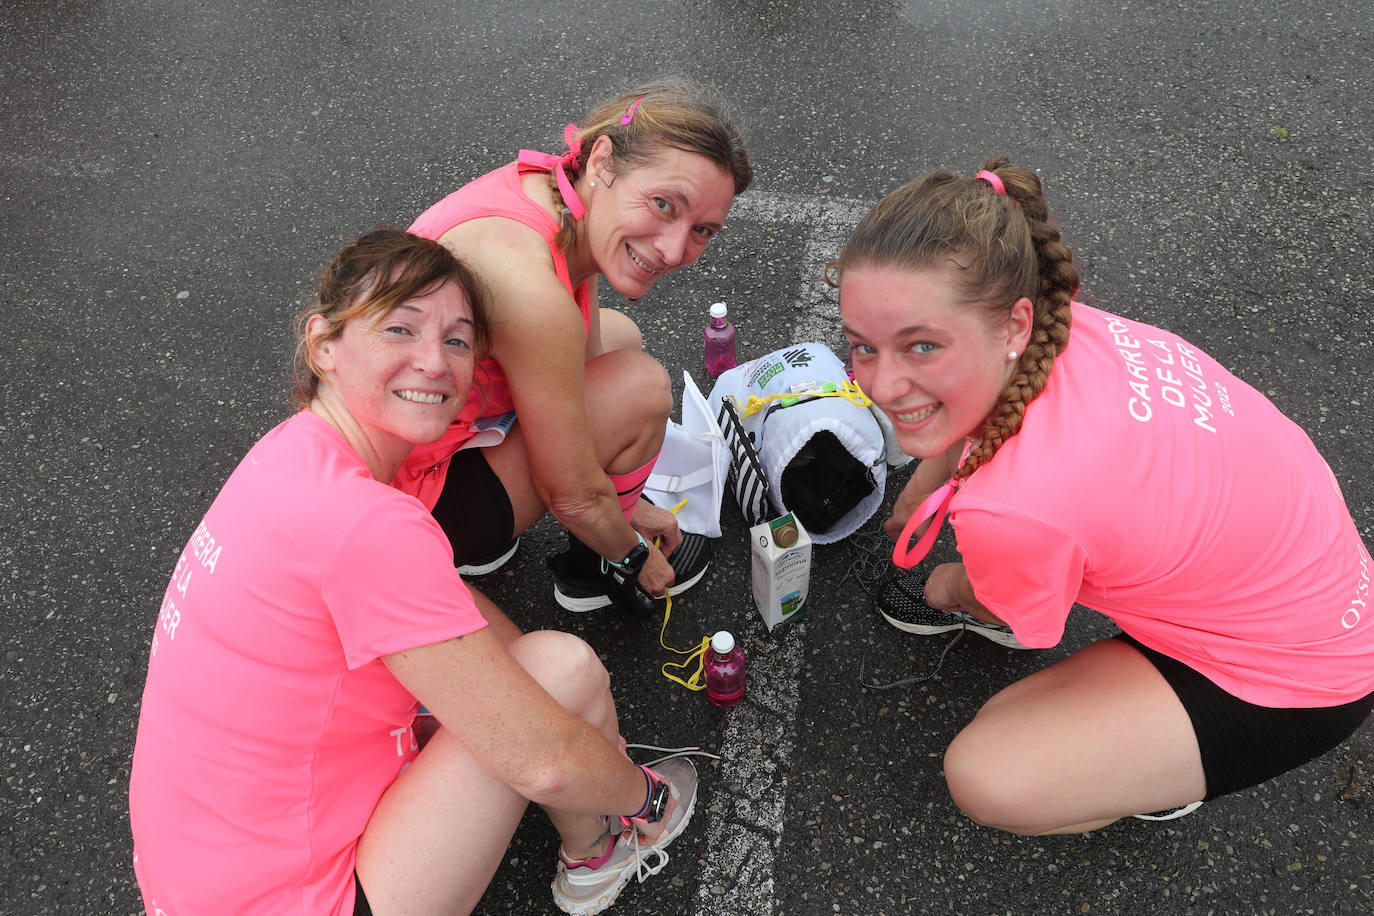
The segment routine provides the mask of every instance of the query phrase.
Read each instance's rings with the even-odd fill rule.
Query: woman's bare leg
[[[379,916],[391,913],[470,913],[486,889],[529,802],[479,765],[452,731],[440,728],[414,761],[382,796],[359,843],[356,869],[371,906]],[[614,744],[621,744],[607,673],[592,649],[574,636],[543,630],[520,637],[509,646],[512,655],[568,710],[585,718]],[[576,850],[595,849],[604,828],[596,815],[549,811],[569,854],[582,857]]]
[[[945,754],[945,774],[953,800],[973,821],[1020,834],[1068,833],[1094,829],[1125,816],[1181,806],[1204,798],[1206,786],[1197,742],[1190,718],[1171,687],[1146,656],[1122,641],[1109,639],[1090,645],[1061,662],[1024,679],[997,693],[956,737]]]
[[[619,349],[643,350],[642,333],[635,322],[627,315],[615,309],[601,308],[599,312],[600,329],[603,352]]]
[[[598,460],[608,474],[630,473],[655,457],[660,451],[673,404],[670,382],[661,364],[638,349],[614,349],[585,364],[584,387],[587,415]],[[521,424],[517,422],[504,442],[483,452],[491,467],[504,486],[513,508],[515,537],[535,523],[547,511],[531,479],[529,459]]]

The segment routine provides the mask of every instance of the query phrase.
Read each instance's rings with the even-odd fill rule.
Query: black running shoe
[[[959,630],[967,630],[1008,648],[1025,649],[1009,627],[981,620],[965,613],[940,610],[931,607],[925,602],[924,577],[910,575],[890,581],[875,597],[874,604],[885,619],[893,626],[906,632],[921,635],[932,635]]]
[[[636,577],[627,577],[613,566],[602,563],[602,558],[569,533],[569,546],[567,550],[546,560],[555,581],[554,596],[558,604],[569,611],[587,612],[614,604],[624,610],[636,613],[655,613],[663,611],[663,598],[650,596],[640,587]],[[701,535],[684,532],[682,542],[667,558],[675,573],[675,584],[668,589],[674,597],[699,582],[710,565],[711,551],[709,539]]]

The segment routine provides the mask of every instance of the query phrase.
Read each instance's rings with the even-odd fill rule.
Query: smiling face
[[[589,159],[588,175],[597,187],[588,189],[587,247],[592,267],[626,298],[634,300],[645,294],[662,275],[695,262],[724,223],[734,197],[734,179],[729,172],[705,156],[673,148],[661,150],[648,164],[616,174],[609,167],[609,139],[600,137]]]
[[[1030,334],[1031,302],[1019,298],[1003,321],[962,299],[954,266],[918,270],[864,265],[845,269],[840,280],[840,303],[845,335],[850,342],[855,377],[866,394],[890,417],[903,452],[918,458],[932,458],[979,430],[1014,371],[1015,361],[1008,353],[1023,351]]]
[[[456,418],[467,397],[475,365],[475,329],[471,307],[455,282],[448,282],[403,302],[379,319],[359,317],[346,321],[338,335],[314,344],[314,358],[323,379],[318,396],[332,413],[342,407],[350,421],[342,432],[365,457],[373,452],[385,463],[398,466],[416,443],[436,441]],[[328,325],[325,319],[316,315],[306,332],[317,334]],[[363,441],[352,441],[359,434]]]

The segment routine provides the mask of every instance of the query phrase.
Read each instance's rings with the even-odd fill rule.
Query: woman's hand
[[[677,805],[676,799],[671,793],[663,816],[657,823],[649,823],[636,820],[631,820],[631,826],[640,837],[642,844],[651,845],[662,836],[671,820]],[[668,782],[665,778],[664,782]]]
[[[636,505],[631,520],[632,527],[649,541],[659,547],[665,557],[670,555],[682,541],[682,536],[676,517],[671,513],[657,506],[645,499],[640,499]]]
[[[662,596],[675,580],[675,572],[661,551],[651,543],[649,547],[649,554],[638,576],[639,583],[646,590],[649,595],[656,597]]]
[[[925,584],[925,601],[931,607],[939,610],[961,613],[990,623],[1007,626],[1005,622],[981,603],[974,594],[964,563],[945,563],[937,566],[932,570]]]
[[[968,612],[962,602],[961,593],[969,587],[966,570],[963,563],[945,563],[937,566],[932,570],[925,584],[925,601],[930,607],[940,610],[954,612]]]

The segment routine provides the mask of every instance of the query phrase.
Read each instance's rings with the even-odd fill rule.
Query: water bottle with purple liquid
[[[710,318],[704,330],[705,352],[705,367],[707,374],[713,378],[737,365],[736,346],[736,331],[734,325],[727,319],[727,309],[725,303],[719,302],[710,306]]]
[[[709,700],[718,707],[729,707],[738,704],[742,699],[746,691],[745,672],[745,658],[742,648],[737,645],[731,633],[727,631],[718,631],[711,639],[704,666],[706,690]]]

